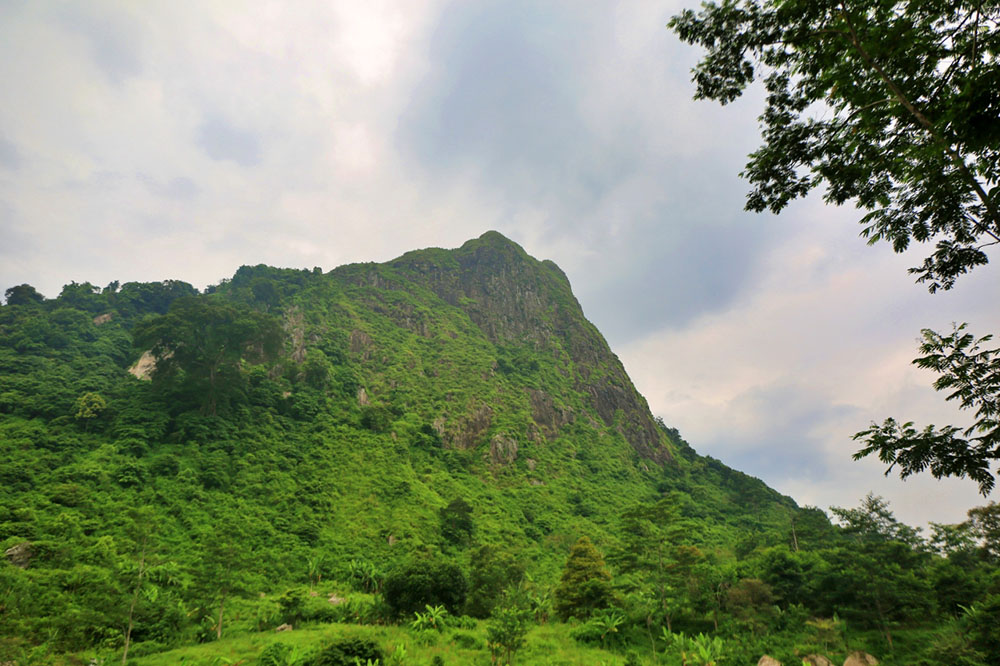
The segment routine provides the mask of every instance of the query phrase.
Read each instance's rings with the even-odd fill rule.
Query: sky
[[[852,434],[888,416],[937,424],[971,422],[931,388],[934,375],[911,366],[922,327],[943,331],[964,320],[978,335],[1000,330],[996,267],[979,268],[949,292],[930,295],[905,272],[923,257],[865,245],[855,209],[826,207],[818,195],[796,202],[778,216],[743,212],[747,183],[737,175],[760,140],[757,122],[764,96],[757,87],[729,106],[693,100],[690,70],[700,55],[664,26],[689,0],[559,2],[503,0],[169,2],[1,0],[0,16],[0,289],[27,282],[51,298],[68,282],[185,280],[201,288],[230,276],[244,263],[330,270],[343,263],[388,260],[417,247],[454,247],[493,228],[566,271],[585,313],[603,333],[652,409],[698,450],[759,478],[804,505],[853,507],[870,490],[886,498],[899,519],[915,525],[961,522],[969,508],[986,503],[971,481],[886,477],[878,460],[852,461]]]

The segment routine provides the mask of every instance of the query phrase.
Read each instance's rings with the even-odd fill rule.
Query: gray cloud
[[[663,89],[663,81],[688,77],[668,48],[665,28],[643,53],[660,64],[651,67],[643,57],[643,75],[662,82],[651,89],[640,84],[621,88],[625,72],[606,73],[605,68],[631,64],[617,61],[623,36],[617,34],[614,6],[491,2],[453,4],[443,12],[430,40],[430,73],[419,87],[395,134],[402,151],[436,188],[471,177],[502,206],[503,215],[512,219],[532,207],[543,212],[531,234],[557,246],[566,238],[583,238],[596,253],[576,257],[569,251],[553,257],[570,275],[578,294],[610,340],[622,343],[664,326],[681,326],[700,314],[724,307],[740,294],[762,249],[772,243],[781,226],[748,225],[742,211],[743,183],[731,188],[737,170],[711,165],[711,147],[702,153],[683,152],[694,139],[681,132],[664,144],[664,130],[687,120],[675,110],[688,102]],[[649,104],[662,104],[662,112],[648,114]],[[730,127],[712,130],[724,136]]]
[[[137,38],[139,28],[124,11],[115,12],[92,3],[62,5],[55,12],[57,20],[66,28],[84,38],[93,61],[112,83],[119,84],[127,79],[141,74],[142,68],[139,43]]]
[[[736,397],[726,407],[725,414],[720,414],[720,421],[724,426],[732,415],[756,415],[760,419],[751,428],[744,423],[739,427],[721,428],[695,446],[704,451],[725,452],[723,456],[726,463],[749,474],[773,481],[790,478],[809,478],[817,482],[829,480],[827,453],[824,447],[824,430],[834,424],[855,422],[864,425],[858,408],[848,405],[829,404],[823,395],[809,391],[808,387],[800,385],[772,385],[764,387],[755,387]],[[852,450],[848,441],[845,446],[845,455]]]
[[[0,166],[4,167],[11,170],[15,170],[20,169],[23,164],[24,160],[16,145],[0,136]]]
[[[968,319],[979,334],[997,329],[995,270],[984,266],[951,293],[928,297],[904,272],[920,259],[863,247],[852,211],[826,208],[816,197],[776,218],[742,213],[746,184],[735,176],[758,143],[759,91],[728,106],[692,102],[689,70],[699,55],[663,27],[683,0],[564,2],[334,3],[314,0],[308,10],[278,4],[262,22],[255,7],[223,3],[21,3],[0,1],[0,87],[19,92],[0,108],[7,144],[0,145],[0,287],[29,282],[52,296],[70,279],[94,282],[180,278],[202,286],[232,274],[241,263],[330,268],[348,261],[386,260],[416,246],[454,247],[492,227],[517,240],[535,257],[553,259],[566,271],[588,317],[600,328],[656,411],[687,435],[693,445],[809,503],[852,505],[870,488],[883,493],[882,465],[852,463],[850,433],[887,414],[947,423],[934,409],[941,396],[913,397],[909,363],[919,328]]]
[[[698,316],[727,308],[751,286],[753,272],[758,269],[765,252],[795,223],[770,216],[747,216],[742,213],[742,193],[734,188],[722,192],[705,174],[714,172],[712,168],[692,160],[678,160],[676,164],[662,168],[659,172],[664,177],[651,182],[643,194],[646,202],[666,197],[650,211],[632,211],[636,215],[622,240],[604,244],[603,253],[611,268],[600,281],[584,282],[581,296],[592,305],[600,327],[609,338],[620,344],[626,344],[653,331],[686,326]],[[655,190],[663,182],[670,182],[665,194]],[[572,233],[572,223],[567,223],[565,233]],[[719,182],[727,182],[725,176],[718,173]]]
[[[197,143],[212,160],[222,161],[227,160],[246,167],[260,163],[261,153],[260,141],[257,135],[252,132],[240,129],[217,116],[208,116],[198,128]]]
[[[146,186],[150,192],[160,197],[173,200],[184,201],[189,201],[199,196],[202,190],[200,186],[193,180],[187,177],[174,177],[165,182],[159,181],[145,174],[140,174],[138,177]]]
[[[544,198],[556,181],[602,186],[608,178],[592,176],[587,184],[587,174],[598,169],[587,154],[593,146],[579,109],[580,68],[574,66],[588,29],[580,25],[571,12],[552,5],[517,2],[489,2],[485,3],[455,3],[444,11],[431,39],[431,74],[419,87],[413,104],[402,119],[397,141],[425,168],[447,174],[469,169],[482,172],[483,179],[517,197]]]

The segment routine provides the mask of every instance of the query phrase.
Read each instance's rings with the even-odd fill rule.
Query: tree
[[[991,501],[987,506],[972,508],[968,511],[970,529],[976,537],[980,540],[982,551],[986,558],[994,562],[1000,561],[1000,504]]]
[[[262,313],[228,304],[207,296],[188,296],[178,298],[171,303],[168,313],[145,321],[136,326],[133,336],[136,346],[150,351],[157,360],[153,382],[175,379],[180,373],[183,387],[190,393],[201,396],[203,413],[215,415],[219,405],[231,396],[233,388],[239,385],[241,361],[262,362],[275,356],[279,350],[284,335],[278,321]]]
[[[501,599],[505,591],[518,585],[524,577],[525,571],[523,563],[513,554],[492,545],[483,545],[472,552],[470,559],[470,569],[469,590],[466,611],[471,617],[484,618],[489,616],[495,606]]]
[[[439,510],[440,527],[442,536],[448,543],[459,546],[466,546],[470,541],[474,531],[474,520],[472,516],[473,507],[460,498],[456,498],[447,505]]]
[[[232,597],[244,594],[247,590],[254,555],[250,547],[250,534],[238,511],[222,509],[216,518],[217,527],[204,531],[200,536],[198,566],[194,573],[196,590],[200,594],[206,620],[210,621],[217,640],[222,638],[224,615],[226,604]]]
[[[700,551],[684,544],[687,534],[691,533],[692,525],[680,518],[676,497],[669,497],[651,505],[639,505],[624,512],[621,517],[621,543],[609,559],[622,572],[629,575],[634,586],[640,590],[647,590],[656,602],[655,606],[646,608],[647,631],[651,636],[654,619],[665,620],[668,631],[672,631],[672,620],[688,595],[692,567],[698,559],[691,556]]]
[[[532,612],[522,599],[505,593],[498,601],[486,626],[487,641],[491,654],[491,664],[495,665],[502,664],[508,665],[512,663],[514,654],[526,644],[525,638],[530,628]]]
[[[6,305],[28,305],[42,302],[45,300],[43,295],[36,291],[34,287],[28,284],[23,284],[8,288],[5,292]]]
[[[870,428],[854,435],[854,439],[863,441],[866,445],[854,455],[855,460],[876,452],[882,461],[889,464],[886,475],[898,464],[902,478],[929,468],[936,478],[947,476],[969,477],[978,483],[980,492],[986,497],[995,485],[995,477],[991,467],[1000,457],[1000,348],[983,349],[982,345],[992,338],[988,335],[976,340],[972,334],[965,332],[965,324],[955,326],[952,335],[942,336],[929,329],[923,331],[924,341],[919,349],[925,355],[913,361],[915,365],[936,371],[940,375],[934,384],[935,389],[951,391],[945,400],[958,400],[962,409],[975,409],[976,422],[964,430],[950,425],[939,428],[929,425],[918,431],[911,422],[899,423],[893,418],[886,419],[881,426],[873,423]]]
[[[825,201],[838,205],[851,201],[864,211],[862,234],[870,244],[886,241],[899,253],[915,243],[935,242],[934,251],[909,272],[932,291],[952,288],[958,277],[989,261],[985,250],[1000,240],[1000,5],[973,0],[928,1],[912,0],[877,0],[866,2],[794,0],[723,0],[722,4],[706,3],[699,13],[686,9],[668,24],[685,41],[705,47],[708,52],[694,70],[695,96],[727,103],[739,97],[754,79],[761,76],[769,96],[761,120],[764,144],[752,154],[743,174],[753,186],[746,203],[747,210],[779,212],[790,202],[825,184]],[[974,343],[956,332],[952,337],[924,331],[930,354],[916,363],[945,359],[939,382],[956,387],[974,377],[967,393],[953,393],[969,406],[978,405],[980,420],[963,434],[955,427],[917,429],[891,419],[857,435],[867,443],[857,457],[877,452],[884,461],[899,465],[903,477],[928,468],[937,476],[970,476],[985,494],[995,483],[988,467],[998,456],[997,416],[1000,394],[995,352],[978,352]],[[969,440],[974,431],[986,435]]]
[[[695,96],[727,103],[737,98],[756,77],[762,77],[769,97],[762,117],[764,145],[752,154],[743,174],[754,186],[747,199],[747,210],[780,212],[790,201],[825,183],[825,201],[839,205],[852,200],[868,213],[862,218],[863,234],[872,243],[887,241],[900,253],[912,242],[937,242],[933,253],[911,271],[932,290],[952,288],[957,277],[988,261],[983,248],[1000,243],[1000,195],[996,185],[1000,177],[1000,29],[1000,5],[970,0],[925,3],[915,0],[879,0],[864,2],[797,0],[724,0],[721,4],[707,3],[699,14],[687,9],[669,22],[682,40],[705,47],[709,52],[694,70]]]
[[[441,560],[422,560],[405,563],[394,570],[385,580],[382,589],[383,599],[396,617],[408,616],[429,606],[443,605],[451,614],[458,614],[464,605],[467,592],[467,581],[460,568],[452,563]]]
[[[89,429],[89,424],[99,418],[107,408],[107,402],[99,393],[93,392],[86,392],[76,399],[75,405],[76,411],[74,415],[76,419],[81,420],[85,425],[85,429]]]
[[[831,567],[820,586],[845,613],[865,623],[879,627],[891,648],[893,627],[897,622],[929,612],[930,587],[925,567],[929,559],[917,530],[896,520],[887,503],[880,497],[868,494],[857,509],[830,507],[856,545],[851,548],[825,551],[824,557]]]
[[[752,635],[765,630],[774,619],[776,614],[773,593],[769,585],[758,579],[743,578],[727,590],[726,606],[729,611],[740,624],[750,630]]]
[[[900,522],[895,518],[886,501],[881,497],[870,493],[862,500],[860,508],[848,509],[837,507],[831,507],[831,511],[840,521],[845,534],[850,535],[854,540],[864,543],[881,543],[893,541],[904,543],[912,547],[918,547],[923,544],[917,529]]]
[[[610,581],[611,577],[606,568],[603,558],[588,538],[583,536],[572,547],[559,583],[555,591],[556,600],[555,607],[556,612],[564,621],[571,616],[582,618],[589,617],[593,611],[611,606],[614,602]]]

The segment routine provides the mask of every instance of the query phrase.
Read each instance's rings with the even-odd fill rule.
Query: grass
[[[327,624],[278,633],[272,631],[246,634],[129,659],[132,666],[231,666],[256,664],[258,655],[269,643],[280,642],[293,648],[301,655],[320,648],[337,639],[350,636],[374,640],[388,656],[400,645],[404,646],[406,655],[404,664],[416,666],[431,665],[437,656],[445,666],[490,666],[490,656],[486,647],[485,624],[481,622],[475,629],[438,632],[417,632],[402,626],[363,626],[348,624]],[[626,657],[599,648],[580,645],[570,637],[570,624],[548,624],[534,627],[527,637],[527,646],[516,655],[515,664],[523,666],[541,665],[548,666],[624,666]],[[121,660],[119,655],[108,655],[103,663],[111,665]]]

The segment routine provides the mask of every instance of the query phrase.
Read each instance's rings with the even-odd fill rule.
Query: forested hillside
[[[10,289],[0,313],[0,597],[0,659],[20,664],[111,659],[141,663],[177,663],[170,649],[204,642],[195,662],[333,664],[343,629],[357,643],[371,640],[383,663],[488,663],[521,654],[522,663],[677,663],[752,662],[766,652],[787,660],[818,651],[833,655],[865,648],[887,663],[979,663],[1000,652],[999,508],[993,504],[971,513],[967,524],[939,527],[930,543],[896,520],[878,497],[836,512],[841,526],[694,449],[653,415],[600,334],[585,318],[564,273],[493,231],[454,250],[421,249],[384,264],[354,264],[328,272],[244,266],[230,279],[200,292],[184,282],[68,285],[50,300],[26,284]],[[296,627],[298,656],[258,634],[284,624]],[[544,626],[556,632],[546,640],[530,638]],[[390,626],[415,619],[409,633]]]

